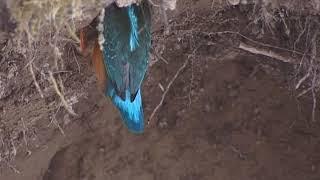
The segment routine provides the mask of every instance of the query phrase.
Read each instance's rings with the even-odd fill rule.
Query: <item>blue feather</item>
[[[143,110],[142,105],[141,90],[139,89],[135,98],[132,102],[131,99],[131,95],[130,93],[127,89],[125,93],[125,98],[124,100],[120,97],[117,94],[114,87],[113,87],[111,83],[109,83],[109,85],[107,93],[116,107],[119,109],[123,121],[130,131],[134,133],[142,133],[144,129],[144,123]]]
[[[127,7],[128,13],[130,24],[130,30],[131,28],[130,37],[130,48],[131,52],[135,50],[139,45],[138,38],[138,26],[137,17],[134,11],[134,7],[131,5]]]
[[[141,85],[148,67],[149,52],[151,45],[151,14],[148,2],[144,1],[139,5],[134,4],[128,7],[122,8],[117,7],[115,2],[105,9],[105,13],[101,21],[100,36],[103,37],[100,46],[102,50],[108,79],[108,87],[105,93],[109,96],[115,106],[119,109],[123,122],[129,130],[134,133],[143,133],[144,129],[144,119],[141,92]]]

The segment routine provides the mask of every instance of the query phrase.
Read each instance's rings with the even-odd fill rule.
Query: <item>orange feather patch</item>
[[[93,68],[94,68],[97,79],[97,83],[99,88],[104,92],[106,89],[106,79],[107,81],[105,65],[104,64],[102,50],[101,52],[97,39],[95,42],[94,50],[93,48],[92,60]]]
[[[82,54],[84,52],[86,48],[86,43],[85,45],[86,41],[85,34],[84,30],[85,32],[84,28],[80,30],[80,47]]]

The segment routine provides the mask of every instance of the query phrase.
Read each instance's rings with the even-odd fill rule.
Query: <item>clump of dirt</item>
[[[22,57],[13,52],[7,56],[14,61],[7,61],[0,68],[6,83],[6,95],[0,102],[1,111],[0,136],[3,141],[0,145],[1,161],[1,178],[10,180],[19,179],[67,180],[80,179],[94,180],[105,179],[265,179],[315,179],[320,178],[319,107],[314,110],[316,121],[312,121],[313,98],[310,92],[298,97],[301,92],[293,90],[296,84],[294,79],[304,76],[295,74],[296,65],[260,54],[254,54],[238,47],[243,42],[257,51],[262,48],[293,59],[300,56],[290,52],[300,32],[294,27],[295,17],[293,13],[286,17],[289,30],[296,29],[292,34],[292,39],[287,39],[283,21],[276,21],[272,31],[259,22],[253,23],[252,14],[254,7],[248,6],[227,7],[222,10],[214,11],[210,8],[211,2],[201,1],[197,2],[189,1],[196,7],[182,10],[169,20],[169,34],[160,26],[153,33],[153,50],[150,69],[143,86],[143,95],[146,118],[150,116],[160,101],[169,84],[173,82],[160,108],[155,114],[146,128],[146,132],[142,136],[131,135],[121,123],[118,113],[107,99],[96,89],[94,76],[88,67],[88,61],[78,55],[71,44],[67,44],[64,54],[65,71],[61,74],[68,99],[72,99],[74,94],[78,94],[73,109],[79,115],[72,117],[62,108],[58,109],[60,101],[53,89],[46,90],[45,97],[41,98],[29,71],[21,61]],[[40,75],[37,79],[41,88],[45,87],[46,80]],[[296,51],[306,50],[299,42]],[[308,80],[303,83],[303,88],[311,87]],[[4,46],[8,46],[7,40]]]

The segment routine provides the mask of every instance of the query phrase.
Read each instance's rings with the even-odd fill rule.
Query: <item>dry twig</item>
[[[148,121],[148,124],[150,124],[150,122],[154,117],[155,115],[162,105],[166,96],[170,89],[173,83],[184,69],[185,69],[189,61],[189,58],[187,58],[184,63],[178,70],[174,76],[170,81],[167,86],[163,94],[162,95],[161,99],[159,103],[155,108],[151,114]]]

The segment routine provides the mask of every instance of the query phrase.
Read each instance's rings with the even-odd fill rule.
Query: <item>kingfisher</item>
[[[120,7],[114,2],[103,9],[95,20],[94,19],[98,38],[96,38],[92,55],[92,63],[96,74],[98,85],[103,91],[106,96],[110,98],[115,107],[119,110],[122,120],[129,131],[138,134],[143,133],[144,129],[144,118],[141,87],[145,75],[148,68],[149,56],[151,45],[151,11],[149,3],[145,0],[138,4],[134,4],[124,7]],[[80,48],[84,51],[87,43],[85,31],[80,31]]]

